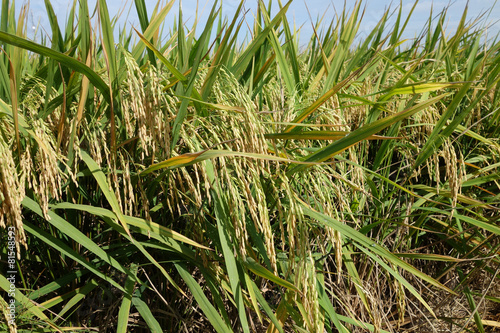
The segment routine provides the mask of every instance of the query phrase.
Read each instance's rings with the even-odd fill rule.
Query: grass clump
[[[299,31],[292,28],[285,15],[290,3],[279,4],[280,10],[272,17],[271,5],[259,4],[250,38],[240,46],[245,14],[241,3],[232,19],[223,17],[216,2],[205,23],[185,28],[181,8],[176,22],[167,34],[162,23],[174,3],[160,4],[148,16],[144,1],[134,1],[142,29],[120,32],[118,43],[113,38],[115,19],[109,17],[105,0],[100,0],[94,12],[85,1],[75,2],[63,32],[48,0],[46,4],[53,36],[38,43],[26,39],[26,6],[16,20],[8,1],[3,1],[0,34],[3,51],[0,55],[0,228],[15,227],[19,275],[16,294],[17,330],[240,332],[339,332],[488,331],[500,325],[498,314],[499,160],[499,42],[485,39],[482,20],[468,21],[465,12],[455,32],[443,30],[447,10],[431,17],[417,38],[403,43],[402,36],[409,19],[397,8],[393,27],[389,27],[389,9],[363,41],[356,38],[364,10],[360,2],[325,25],[318,22],[306,48],[299,48]],[[6,261],[2,261],[0,288],[8,292]],[[8,294],[2,292],[0,305],[6,310]],[[2,322],[3,330],[16,331],[16,327]]]

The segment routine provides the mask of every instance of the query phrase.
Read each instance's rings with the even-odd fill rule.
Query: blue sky
[[[307,38],[313,34],[309,13],[314,21],[320,16],[325,15],[325,21],[330,22],[337,12],[341,12],[344,5],[344,0],[333,0],[329,1],[315,0],[294,0],[289,8],[288,17],[291,23],[295,22],[297,27],[301,26],[301,36]],[[447,32],[453,32],[464,11],[468,0],[442,1],[423,0],[418,3],[404,37],[411,38],[420,32],[429,16],[431,9],[436,14],[449,5],[448,13]],[[376,1],[364,0],[363,5],[367,7],[359,32],[361,38],[369,32],[379,21],[386,8],[396,9],[399,1],[380,0]],[[500,5],[493,0],[476,0],[469,4],[468,18],[472,19],[485,11],[489,11],[489,17],[484,21],[492,25],[488,32],[488,36],[493,36],[499,33],[500,29]],[[133,0],[114,0],[106,2],[111,16],[123,12],[118,22],[121,26],[125,25],[139,27]],[[201,22],[204,22],[214,1],[198,0],[182,0],[182,7],[183,13],[187,26],[191,26],[196,16],[197,3]],[[43,0],[30,0],[22,2],[17,0],[17,7],[27,3],[29,7],[30,27],[39,23],[46,31],[50,31]],[[73,1],[63,0],[50,0],[61,24],[66,20],[69,6]],[[232,17],[240,1],[236,0],[222,0],[222,10],[225,15]],[[245,8],[249,11],[246,17],[250,25],[257,6],[257,0],[245,0]],[[173,25],[173,20],[178,14],[179,0],[175,3],[166,19],[166,29]],[[402,0],[403,13],[408,13],[415,1]],[[149,13],[151,13],[158,0],[145,0]],[[96,0],[88,0],[91,11],[95,6]],[[278,10],[278,2],[273,0],[274,10]],[[347,1],[348,7],[352,8],[354,1]],[[266,5],[269,0],[265,0]]]

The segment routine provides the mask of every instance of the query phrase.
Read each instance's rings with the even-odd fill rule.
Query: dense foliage
[[[3,0],[0,27],[0,227],[2,231],[0,289],[7,290],[7,228],[16,229],[18,280],[15,294],[18,332],[46,331],[261,332],[338,332],[483,331],[500,326],[498,277],[500,173],[500,43],[488,36],[484,18],[469,20],[465,11],[455,31],[445,30],[446,11],[431,14],[421,33],[410,41],[401,39],[411,16],[403,17],[401,8],[386,11],[372,31],[358,38],[364,8],[360,2],[330,20],[318,20],[307,47],[300,48],[299,33],[284,16],[290,4],[272,3],[281,9],[272,17],[270,4],[259,4],[251,32],[243,42],[247,25],[243,3],[232,18],[223,17],[216,2],[207,20],[186,28],[181,8],[175,24],[164,20],[175,1],[159,4],[149,15],[143,0],[135,2],[141,29],[122,30],[115,42],[116,19],[109,16],[105,0],[99,0],[94,11],[85,0],[75,1],[63,31],[49,1],[45,1],[52,32],[37,43],[26,38],[27,7],[15,18],[14,6]],[[2,330],[16,331],[8,322],[8,292],[1,292]]]

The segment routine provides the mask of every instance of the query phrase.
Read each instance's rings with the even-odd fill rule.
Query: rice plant
[[[455,31],[446,30],[447,10],[431,14],[420,34],[410,41],[402,38],[414,9],[405,18],[401,6],[388,9],[364,39],[358,39],[365,4],[359,2],[330,19],[318,18],[306,47],[301,47],[300,29],[290,24],[286,15],[291,2],[260,2],[248,34],[243,1],[232,18],[221,15],[221,4],[215,1],[206,21],[187,25],[179,2],[159,2],[151,14],[142,0],[135,0],[132,9],[137,12],[141,27],[122,27],[115,41],[118,17],[110,17],[105,0],[90,9],[86,0],[74,1],[63,30],[49,0],[45,1],[52,32],[37,42],[27,38],[27,4],[16,18],[14,2],[3,0],[0,25],[0,226],[2,233],[0,281],[3,331],[150,332],[490,332],[499,327],[500,161],[500,45],[495,36],[488,36],[485,17],[470,18],[465,11]],[[175,22],[164,20],[171,9],[180,6]],[[15,291],[11,291],[10,271],[16,271]],[[15,304],[15,321],[10,315],[9,303]],[[16,256],[15,270],[9,263]]]

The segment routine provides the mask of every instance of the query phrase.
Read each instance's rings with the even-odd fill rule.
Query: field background
[[[225,16],[216,2],[204,19],[187,24],[180,7],[175,20],[164,20],[177,2],[159,3],[151,12],[142,0],[132,3],[141,24],[135,29],[123,28],[116,33],[118,17],[110,16],[104,0],[90,7],[86,0],[75,2],[63,24],[48,0],[44,2],[52,31],[33,41],[28,7],[17,10],[9,0],[2,0],[0,28],[0,225],[2,231],[0,289],[7,291],[7,228],[15,227],[17,244],[16,325],[8,325],[8,293],[0,293],[1,329],[12,332],[92,332],[493,332],[500,327],[499,241],[500,157],[500,43],[489,33],[488,16],[469,17],[466,9],[455,28],[446,30],[447,11],[431,12],[415,38],[403,38],[417,3],[405,15],[398,5],[382,13],[371,29],[360,36],[360,25],[365,14],[363,2],[337,12],[335,17],[315,17],[311,34],[305,36],[286,16],[291,2],[260,2],[249,25],[242,3],[235,6],[234,16]]]

